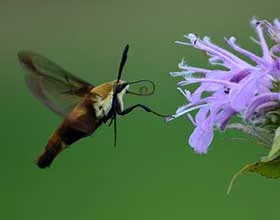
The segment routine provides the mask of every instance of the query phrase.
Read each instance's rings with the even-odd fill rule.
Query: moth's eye
[[[125,88],[127,84],[120,84],[116,85],[114,91],[115,89],[115,93],[119,93]]]
[[[117,93],[121,92],[122,88],[122,86],[120,85],[116,85],[114,91],[115,89],[115,93]]]

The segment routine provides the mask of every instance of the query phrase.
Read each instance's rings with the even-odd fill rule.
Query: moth
[[[123,69],[127,59],[129,45],[126,45],[123,51],[118,73],[116,80],[95,86],[88,82],[72,74],[45,57],[30,51],[22,51],[18,52],[18,58],[23,67],[28,70],[25,76],[25,81],[32,94],[38,99],[48,108],[63,118],[62,122],[52,134],[47,143],[40,156],[35,160],[39,168],[45,168],[50,166],[59,153],[72,144],[85,137],[92,135],[99,126],[109,121],[109,126],[114,123],[114,143],[116,146],[117,122],[117,115],[123,116],[126,115],[136,108],[141,108],[158,116],[163,117],[167,116],[158,113],[147,106],[139,104],[124,108],[123,98],[125,94],[140,95],[147,96],[153,94],[155,87],[154,83],[149,80],[140,80],[132,82],[128,82],[121,80]],[[142,87],[143,92],[137,92],[129,90],[130,86],[138,83],[144,83],[149,86]]]

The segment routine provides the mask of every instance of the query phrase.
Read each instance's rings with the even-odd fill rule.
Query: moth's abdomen
[[[48,142],[41,155],[37,158],[36,163],[39,166],[37,167],[44,168],[49,167],[55,158],[66,146],[64,142],[62,140],[57,131],[50,137],[50,138]]]
[[[52,135],[49,140],[43,152],[36,161],[36,164],[41,168],[45,168],[50,166],[59,153],[60,153],[67,147],[81,139],[90,135],[97,129],[100,124],[96,118],[95,113],[92,107],[92,102],[89,100],[85,100],[83,103],[79,104],[61,124],[57,129]]]
[[[62,124],[52,135],[49,140],[48,143],[44,149],[43,153],[39,156],[36,162],[37,166],[41,168],[45,168],[50,166],[55,158],[57,157],[60,152],[61,152],[68,146],[89,135],[88,133],[70,127],[68,122],[67,120],[62,123]]]

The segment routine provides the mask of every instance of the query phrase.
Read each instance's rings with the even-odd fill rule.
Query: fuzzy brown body
[[[41,168],[49,167],[56,156],[66,148],[77,141],[92,134],[101,124],[106,122],[113,116],[109,113],[112,109],[113,93],[113,89],[116,84],[116,81],[112,81],[114,82],[105,83],[91,89],[90,93],[86,96],[84,100],[76,106],[64,120],[51,136],[46,146],[41,154],[36,161],[37,165]],[[122,100],[119,103],[120,110],[122,111],[123,107],[122,98],[122,94],[119,94],[119,100]],[[122,81],[118,82],[122,84]]]

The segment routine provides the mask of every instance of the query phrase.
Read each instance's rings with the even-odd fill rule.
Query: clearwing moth
[[[40,156],[35,160],[39,168],[45,168],[50,166],[57,155],[70,145],[82,138],[89,136],[102,124],[110,120],[109,125],[114,124],[114,143],[116,146],[117,119],[117,115],[123,116],[129,113],[136,108],[141,108],[158,116],[163,117],[168,117],[154,111],[150,108],[141,104],[137,104],[124,109],[123,98],[124,94],[129,94],[143,96],[147,96],[153,94],[155,87],[154,83],[149,80],[140,80],[132,82],[127,82],[120,79],[127,59],[127,55],[130,45],[126,45],[124,49],[118,72],[117,79],[113,81],[94,86],[90,83],[70,73],[45,57],[30,51],[19,51],[18,57],[21,64],[28,70],[25,76],[25,80],[28,87],[32,94],[41,101],[44,105],[63,118],[62,122],[50,137],[48,142]],[[130,85],[139,83],[148,83],[151,87],[151,91],[147,91],[147,87],[143,87],[141,92],[134,92],[129,90]]]

